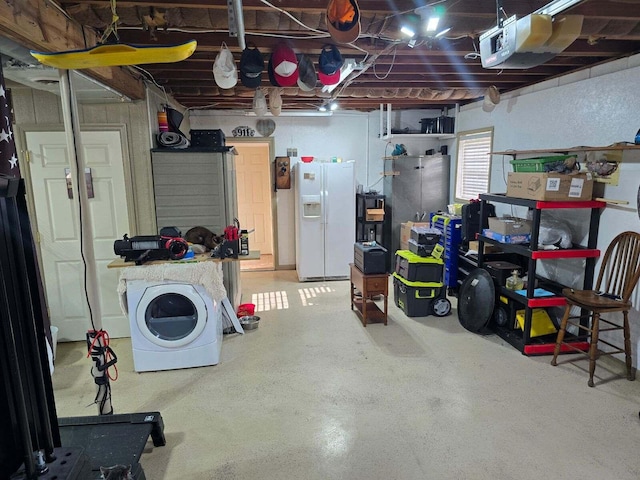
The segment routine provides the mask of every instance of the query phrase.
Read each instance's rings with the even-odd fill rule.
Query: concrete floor
[[[596,388],[587,387],[586,361],[565,355],[557,368],[549,365],[550,357],[526,357],[495,336],[477,336],[460,327],[455,310],[450,317],[408,318],[390,302],[388,327],[376,323],[365,328],[349,309],[348,281],[298,284],[294,271],[243,273],[244,300],[253,293],[285,291],[290,308],[260,312],[260,328],[243,335],[224,336],[221,362],[218,366],[160,372],[134,373],[129,339],[111,341],[118,356],[119,379],[112,386],[113,403],[116,413],[160,411],[164,419],[167,446],[153,448],[150,441],[141,461],[148,479],[306,479],[577,479],[640,479],[640,420],[640,383],[616,376],[624,370],[619,362],[602,360],[596,371]],[[59,344],[54,379],[58,416],[95,415],[94,390],[84,344]],[[300,289],[314,294],[303,301]]]

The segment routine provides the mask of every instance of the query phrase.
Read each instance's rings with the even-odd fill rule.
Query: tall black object
[[[356,242],[367,242],[374,241],[385,248],[387,251],[385,262],[387,272],[389,270],[390,262],[390,238],[388,225],[390,217],[389,209],[385,206],[385,195],[369,193],[358,193],[356,196]],[[381,219],[380,216],[371,217],[366,213],[370,209],[383,209],[385,213]]]
[[[23,462],[26,478],[34,478],[38,475],[33,451],[42,451],[46,462],[53,461],[55,447],[61,446],[46,350],[44,324],[41,317],[46,310],[41,304],[38,269],[24,193],[24,182],[19,179],[0,175],[0,421],[3,433],[0,437],[0,478],[5,478],[16,471]]]
[[[64,418],[57,418],[45,342],[46,309],[44,305],[35,249],[27,211],[23,180],[0,175],[0,479],[25,480],[47,480],[100,479],[99,467],[117,464],[131,464],[134,480],[146,479],[139,461],[150,435],[155,446],[165,445],[163,420],[159,412]],[[41,461],[36,461],[36,452],[42,452]]]

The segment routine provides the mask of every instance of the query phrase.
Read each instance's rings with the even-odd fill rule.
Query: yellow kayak
[[[158,46],[139,46],[119,43],[101,45],[87,49],[53,53],[30,51],[31,55],[41,63],[48,66],[61,69],[80,69],[109,66],[119,66],[156,63],[170,63],[182,61],[193,54],[197,45],[196,39],[182,44]]]

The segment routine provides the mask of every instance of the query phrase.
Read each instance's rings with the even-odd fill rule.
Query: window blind
[[[459,138],[457,158],[456,187],[455,198],[462,200],[469,200],[478,198],[478,194],[488,192],[490,175],[491,155],[492,139],[491,130],[480,132],[476,132],[472,134],[461,134]]]

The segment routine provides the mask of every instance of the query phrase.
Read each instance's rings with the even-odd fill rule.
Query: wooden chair
[[[630,298],[640,276],[640,233],[628,231],[617,235],[609,245],[603,258],[594,290],[577,290],[565,288],[562,292],[567,302],[566,309],[557,336],[554,353],[551,365],[557,366],[557,357],[563,344],[567,347],[589,357],[589,386],[594,387],[593,377],[597,358],[601,355],[625,353],[628,380],[635,380],[635,371],[632,367],[631,345],[628,313],[632,306]],[[590,349],[585,352],[564,341],[567,324],[576,326],[583,337],[590,337]],[[600,331],[624,330],[624,349],[599,338]],[[613,312],[622,312],[623,318],[622,325],[609,319],[602,318],[600,314],[608,314]],[[612,351],[599,351],[597,347],[599,341],[611,347]],[[573,306],[581,308],[581,315],[573,316],[569,314]],[[579,319],[587,319],[587,326],[579,324]],[[601,321],[608,324],[600,328]],[[578,322],[569,321],[578,318]]]

